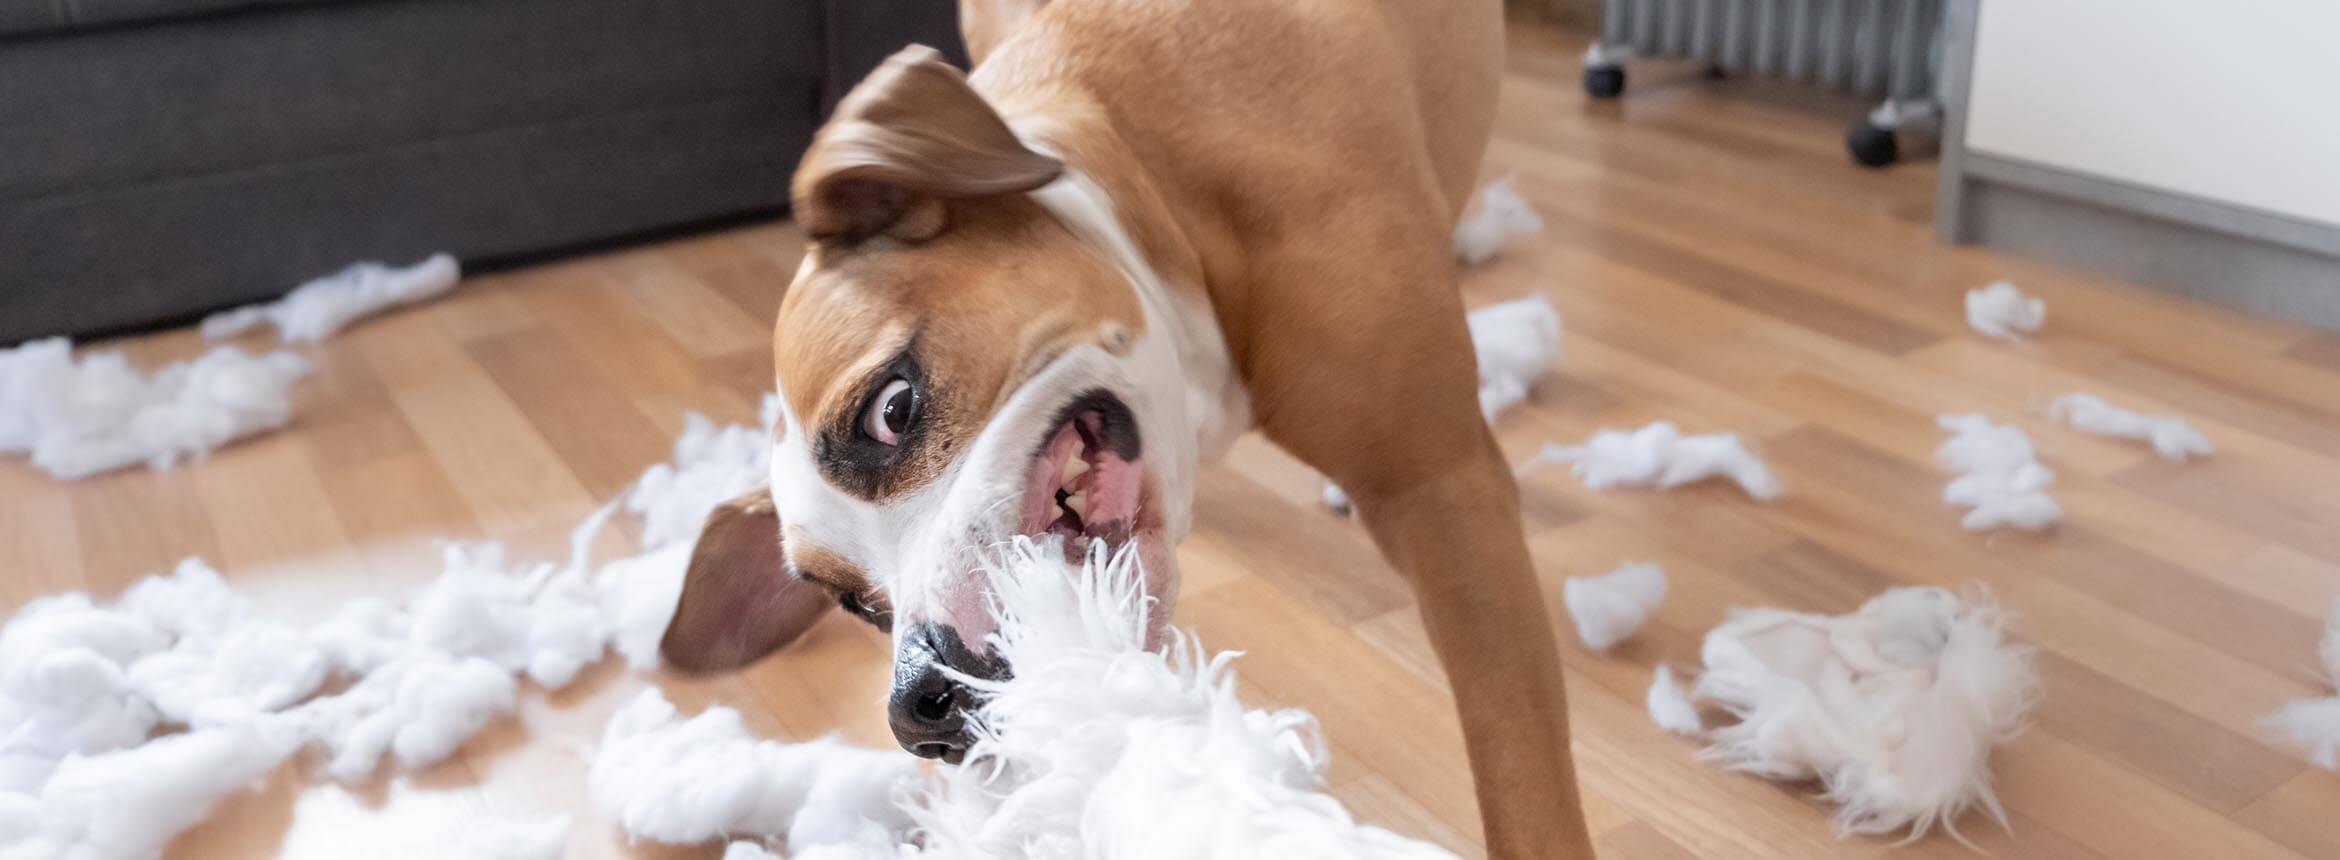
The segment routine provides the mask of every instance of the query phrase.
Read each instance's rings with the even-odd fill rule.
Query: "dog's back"
[[[1132,147],[1152,165],[1177,165],[1188,173],[1170,191],[1230,196],[1355,193],[1366,186],[1408,195],[1415,180],[1426,179],[1449,221],[1460,211],[1473,184],[1493,117],[1503,54],[1502,13],[1499,0],[1052,0],[977,70],[977,84],[1012,114],[1019,99],[1047,100],[1052,81],[1068,76],[1107,105]]]

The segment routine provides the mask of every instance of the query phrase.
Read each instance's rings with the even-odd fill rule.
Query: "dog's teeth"
[[[1066,465],[1062,473],[1060,485],[1066,488],[1077,488],[1076,480],[1090,469],[1089,464],[1083,459],[1077,457]]]
[[[1086,508],[1088,503],[1088,499],[1085,493],[1072,495],[1063,501],[1064,505],[1085,521],[1087,514]]]

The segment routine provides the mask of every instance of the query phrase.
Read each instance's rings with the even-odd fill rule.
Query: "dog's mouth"
[[[1077,559],[1095,541],[1104,540],[1110,549],[1155,526],[1147,499],[1149,493],[1135,417],[1127,405],[1109,392],[1098,390],[1078,396],[1060,410],[1049,434],[1042,439],[1029,471],[1017,532],[1030,537],[1063,536],[1068,557]]]

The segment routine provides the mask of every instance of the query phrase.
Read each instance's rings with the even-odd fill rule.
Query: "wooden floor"
[[[1974,857],[1939,836],[1905,846],[1832,836],[1825,809],[1800,793],[1698,764],[1692,746],[1649,725],[1640,702],[1654,663],[1695,664],[1698,636],[1736,604],[1841,612],[1891,584],[1986,584],[2016,613],[2018,636],[2038,645],[2047,694],[2033,730],[1995,759],[2013,834],[1970,819],[1965,829],[1990,856],[2036,858],[2340,857],[2340,780],[2273,742],[2257,720],[2288,699],[2326,692],[2313,659],[2323,611],[2340,576],[2340,338],[1989,253],[1936,246],[1929,237],[1930,164],[1873,172],[1847,166],[1839,134],[1860,106],[1642,68],[1622,103],[1587,104],[1577,84],[1579,37],[1518,32],[1488,175],[1515,172],[1551,230],[1462,279],[1474,302],[1544,291],[1567,316],[1567,369],[1498,427],[1511,452],[1654,420],[1748,436],[1787,482],[1788,497],[1760,506],[1725,488],[1590,493],[1560,469],[1525,480],[1531,545],[1553,606],[1563,579],[1642,559],[1665,564],[1675,588],[1651,626],[1610,656],[1589,654],[1564,630],[1578,763],[1606,858]],[[556,557],[569,526],[665,454],[687,408],[744,421],[769,381],[768,322],[799,250],[792,228],[774,223],[476,279],[451,300],[361,325],[319,349],[292,429],[222,453],[198,466],[61,485],[12,462],[0,466],[0,601],[79,587],[107,594],[190,553],[211,559],[274,610],[307,618],[355,594],[398,595],[434,574],[435,538],[508,538],[522,556]],[[1251,439],[1201,481],[1179,618],[1215,647],[1247,650],[1239,665],[1252,702],[1312,708],[1330,736],[1334,790],[1365,818],[1476,854],[1473,803],[1449,701],[1405,591],[1354,527],[1319,510],[1313,476],[1264,444]],[[890,743],[879,708],[889,654],[877,633],[835,616],[788,652],[735,677],[705,682],[639,678],[607,665],[559,696],[526,695],[522,720],[498,723],[443,767],[354,789],[306,785],[291,767],[179,842],[175,857],[425,857],[474,817],[577,810],[573,856],[706,856],[626,847],[583,803],[581,752],[613,705],[655,680],[688,708],[728,703],[769,736]],[[1969,410],[2021,424],[2057,470],[2069,521],[2051,535],[1970,535],[1942,502],[1934,414]],[[2220,448],[2208,462],[2166,465],[2141,448],[2056,428],[2032,413],[2046,397],[2078,389],[2193,420]],[[1991,342],[1964,328],[1961,291],[2006,277],[2047,298],[2049,328],[2026,343]],[[119,344],[143,362],[193,354],[201,344],[184,330]]]

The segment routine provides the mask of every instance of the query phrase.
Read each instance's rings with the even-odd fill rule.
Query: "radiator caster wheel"
[[[1584,86],[1588,95],[1597,99],[1611,99],[1620,96],[1625,85],[1625,70],[1621,67],[1587,67],[1584,72]]]
[[[1899,149],[1894,131],[1863,121],[1855,124],[1848,131],[1846,141],[1850,156],[1858,164],[1874,168],[1880,168],[1892,165],[1899,159]]]

